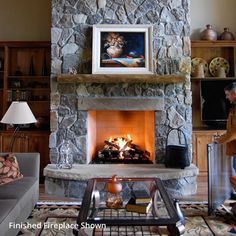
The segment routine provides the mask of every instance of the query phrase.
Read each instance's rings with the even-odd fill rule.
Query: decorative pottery
[[[4,62],[2,58],[0,58],[0,70],[3,70],[4,66],[4,63],[2,62]]]
[[[106,205],[108,208],[112,208],[116,209],[122,207],[123,203],[123,200],[119,193],[122,189],[122,184],[117,180],[116,175],[113,175],[111,179],[109,180],[108,181],[106,185],[107,195]]]
[[[107,52],[112,58],[116,58],[120,57],[121,53],[122,55],[123,49],[115,46],[109,46],[111,47],[107,48]]]
[[[34,76],[35,74],[34,61],[32,56],[31,58],[29,68],[29,74],[30,76]]]
[[[204,72],[204,65],[203,64],[199,64],[198,66],[197,64],[193,73],[193,77],[200,78],[204,78],[205,77]]]
[[[107,191],[110,193],[115,194],[119,193],[122,189],[122,184],[117,180],[116,175],[113,175],[111,179],[111,181],[110,179],[107,183]]]
[[[212,25],[208,24],[207,26],[206,24],[206,28],[201,34],[201,39],[204,40],[209,40],[214,41],[212,40],[217,40],[217,35],[216,30],[215,32],[212,28]]]
[[[202,58],[200,58],[196,57],[191,60],[191,75],[194,77],[199,77],[199,72],[203,69],[200,67],[203,67],[204,75],[200,77],[203,77],[201,78],[209,76],[208,69],[208,63]],[[198,74],[197,72],[198,70]],[[202,66],[199,66],[200,65]]]
[[[62,169],[71,169],[73,164],[73,153],[74,145],[71,141],[66,139],[67,140],[63,140],[59,151],[60,151],[59,156],[57,163],[57,168]]]
[[[219,67],[217,70],[216,76],[221,78],[225,78],[226,76],[226,68],[224,67]]]
[[[47,62],[46,56],[44,53],[43,63],[42,64],[41,75],[43,76],[47,76],[48,75]]]
[[[235,38],[233,34],[228,30],[230,29],[226,27],[225,26],[224,31],[220,36],[220,39],[223,40],[234,40]]]
[[[116,209],[121,208],[123,205],[123,201],[122,197],[118,194],[113,194],[108,192],[107,197],[106,204],[107,208],[111,208]]]
[[[229,73],[230,66],[228,61],[224,58],[220,57],[217,57],[213,59],[212,60],[209,65],[209,70],[212,76],[217,77],[219,72],[218,73],[219,68],[224,68],[225,70],[226,77]]]

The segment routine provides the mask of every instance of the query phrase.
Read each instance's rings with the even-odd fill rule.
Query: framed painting
[[[92,70],[92,74],[153,74],[152,51],[152,25],[119,25],[111,24],[107,25],[103,25],[94,25],[93,27]]]

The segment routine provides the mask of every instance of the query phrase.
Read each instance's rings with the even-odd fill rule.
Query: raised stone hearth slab
[[[194,164],[184,169],[175,169],[165,168],[165,166],[160,164],[151,165],[145,164],[136,165],[128,164],[130,165],[120,164],[103,164],[105,165],[97,164],[90,165],[80,164],[75,164],[72,169],[57,169],[56,164],[50,164],[44,169],[45,183],[45,190],[46,194],[50,194],[58,196],[67,197],[77,198],[81,200],[83,196],[86,185],[87,180],[91,178],[108,178],[115,174],[120,178],[139,177],[137,178],[143,177],[158,178],[162,179],[165,186],[169,194],[173,197],[177,197],[190,195],[196,193],[197,187],[197,182],[198,168]]]

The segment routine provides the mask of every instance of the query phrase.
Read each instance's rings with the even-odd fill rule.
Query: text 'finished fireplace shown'
[[[136,163],[141,164],[155,163],[154,146],[155,141],[154,126],[154,111],[118,111],[100,110],[98,111],[92,110],[88,112],[88,118],[87,122],[88,128],[88,140],[87,163],[119,163],[132,164]]]

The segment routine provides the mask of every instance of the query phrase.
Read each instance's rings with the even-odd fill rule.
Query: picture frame
[[[93,35],[92,58],[92,73],[95,74],[153,74],[152,44],[152,25],[135,25],[105,24],[101,24],[99,25],[93,25]]]

